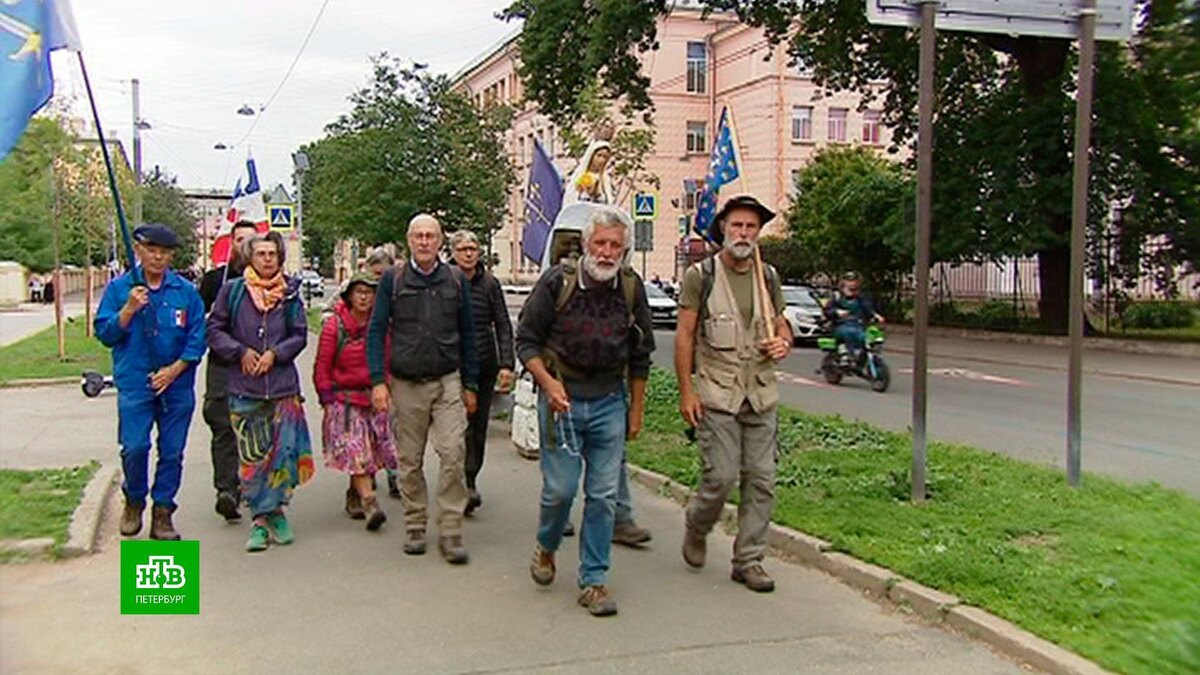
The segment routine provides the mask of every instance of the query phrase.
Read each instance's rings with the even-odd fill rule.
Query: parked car
[[[646,283],[645,287],[648,301],[652,316],[652,322],[655,327],[661,326],[673,329],[677,327],[678,313],[677,303],[661,289],[651,283]]]
[[[783,311],[790,324],[796,344],[809,343],[815,343],[818,338],[827,334],[824,324],[822,305],[816,292],[812,287],[803,285],[797,286],[783,286],[782,291],[787,306]]]
[[[302,292],[308,297],[324,297],[324,292],[325,282],[321,275],[315,271],[311,270],[305,270],[300,273]]]

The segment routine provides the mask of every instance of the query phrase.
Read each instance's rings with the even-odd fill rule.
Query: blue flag
[[[4,158],[16,144],[32,116],[48,102],[53,93],[53,77],[50,60],[50,51],[65,48],[79,51],[80,44],[68,0],[4,0],[0,5],[0,159]]]
[[[538,140],[534,138],[533,157],[525,199],[525,226],[521,242],[522,254],[527,258],[538,263],[542,261],[547,239],[562,205],[563,190],[561,177]]]
[[[697,207],[697,211],[694,230],[703,238],[711,241],[710,233],[717,210],[717,196],[721,187],[737,179],[741,176],[733,130],[728,113],[728,108],[724,108],[722,113],[713,144],[709,168]]]

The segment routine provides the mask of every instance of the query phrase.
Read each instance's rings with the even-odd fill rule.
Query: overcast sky
[[[303,143],[322,137],[323,127],[349,108],[347,95],[365,83],[370,71],[369,56],[383,51],[429,65],[436,72],[453,73],[512,32],[516,27],[493,18],[507,3],[503,0],[330,0],[300,61],[245,143],[225,152],[213,150],[218,141],[232,147],[244,137],[255,118],[236,114],[243,103],[259,109],[282,79],[321,7],[323,0],[75,0],[72,4],[103,125],[131,151],[131,78],[140,79],[142,117],[154,127],[143,133],[143,171],[160,166],[177,176],[183,188],[231,188],[243,170],[248,148],[252,150],[264,191],[281,182],[290,188],[291,154]],[[86,110],[86,97],[76,61],[60,52],[54,58],[58,95],[77,95],[80,115]]]

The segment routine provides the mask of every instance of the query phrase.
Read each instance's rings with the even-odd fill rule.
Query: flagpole
[[[103,132],[95,100],[82,51],[76,51],[96,129],[102,155],[105,162],[109,183],[110,190],[114,200],[124,248],[135,285],[145,285],[137,266],[132,245],[132,241],[126,217],[122,204],[114,169]]]

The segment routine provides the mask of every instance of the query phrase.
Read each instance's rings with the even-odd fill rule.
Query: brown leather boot
[[[686,527],[685,532],[682,549],[682,554],[685,561],[690,567],[696,568],[700,568],[705,565],[706,557],[706,537],[690,527]]]
[[[156,540],[167,540],[176,541],[181,539],[181,535],[175,530],[172,521],[172,509],[160,506],[154,506],[152,509],[152,519],[149,537]]]
[[[119,530],[122,535],[128,537],[136,536],[142,530],[142,518],[145,506],[144,503],[132,502],[126,499],[120,522]]]
[[[366,521],[366,529],[369,531],[376,531],[383,525],[387,518],[386,515],[379,506],[375,495],[370,496],[362,499],[363,510],[365,514]]]

